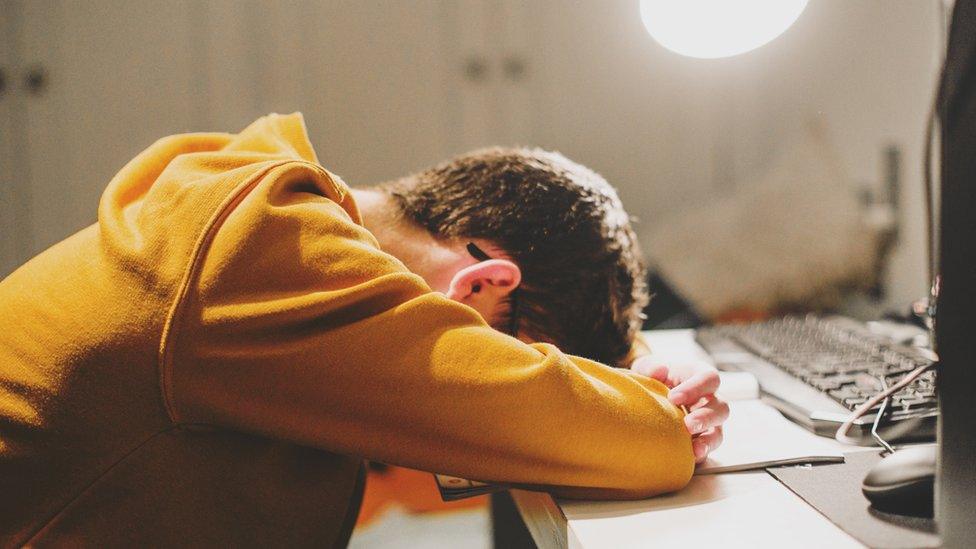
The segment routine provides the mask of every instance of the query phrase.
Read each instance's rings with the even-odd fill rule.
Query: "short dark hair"
[[[522,279],[519,289],[519,331],[536,340],[554,342],[562,351],[616,366],[623,366],[641,324],[641,312],[648,301],[646,269],[631,222],[615,190],[598,174],[556,152],[524,148],[490,148],[471,152],[419,173],[379,186],[392,197],[405,216],[437,237],[485,239],[502,248],[521,269]]]

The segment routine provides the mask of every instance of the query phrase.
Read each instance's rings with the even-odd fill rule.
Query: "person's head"
[[[371,228],[383,246],[431,285],[451,298],[474,307],[495,328],[510,333],[514,303],[517,336],[526,340],[552,342],[564,351],[613,365],[619,364],[628,353],[641,323],[640,313],[647,302],[646,271],[630,221],[614,189],[601,176],[555,152],[522,148],[491,148],[471,152],[411,176],[379,185],[379,198],[394,212],[385,221],[374,216]]]

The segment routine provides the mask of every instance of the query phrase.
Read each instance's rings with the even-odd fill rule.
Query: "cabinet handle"
[[[25,76],[24,81],[25,87],[31,95],[38,96],[45,92],[48,84],[48,78],[47,71],[41,66],[37,65],[29,68]]]
[[[484,58],[480,57],[471,57],[464,63],[463,72],[466,79],[473,82],[482,82],[487,78],[489,69],[488,64]]]
[[[503,72],[510,81],[520,81],[525,78],[527,71],[527,63],[523,58],[515,56],[509,56],[504,59],[502,65]]]
[[[0,66],[0,97],[5,93],[7,85],[6,78],[6,71]]]

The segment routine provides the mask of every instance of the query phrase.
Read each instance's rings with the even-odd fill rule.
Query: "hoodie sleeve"
[[[299,158],[262,163],[250,170],[238,168],[240,183],[201,234],[166,323],[161,351],[162,390],[173,421],[237,429],[382,462],[475,479],[546,488],[568,496],[635,498],[678,489],[686,485],[694,468],[690,437],[682,424],[682,413],[666,400],[666,388],[656,381],[565,354],[549,344],[526,344],[490,328],[475,311],[433,291],[393,257],[381,251],[372,235],[366,231],[344,184],[314,162]],[[266,150],[287,139],[267,124],[265,136],[250,136],[248,146]],[[205,152],[196,161],[207,163]]]

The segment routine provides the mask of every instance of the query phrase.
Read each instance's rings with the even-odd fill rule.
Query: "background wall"
[[[421,0],[413,2],[201,0],[153,1],[0,0],[0,63],[8,84],[0,96],[0,231],[0,275],[70,233],[94,221],[98,195],[118,168],[159,136],[181,131],[237,130],[265,112],[303,110],[321,161],[353,185],[377,182],[413,171],[473,147],[494,144],[530,144],[556,149],[604,174],[619,190],[642,235],[667,218],[730,193],[757,174],[813,120],[825,126],[854,191],[882,183],[882,148],[894,144],[903,152],[903,238],[890,264],[888,303],[900,303],[925,293],[921,204],[921,152],[924,124],[939,64],[941,14],[937,0],[813,0],[795,25],[778,39],[754,52],[721,61],[683,58],[658,46],[643,29],[636,0],[571,2],[560,0]],[[43,82],[32,91],[23,81],[32,70]]]

